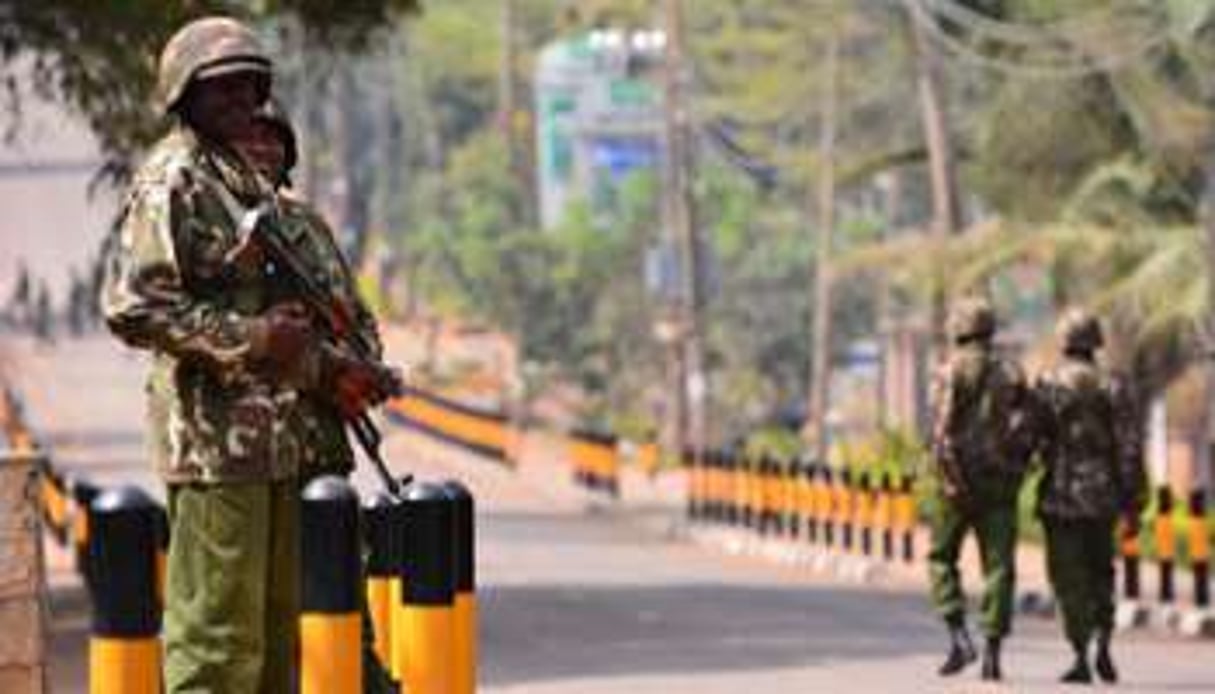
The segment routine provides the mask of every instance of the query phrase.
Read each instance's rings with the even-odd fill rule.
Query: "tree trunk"
[[[810,371],[809,414],[810,418],[808,434],[816,460],[825,461],[828,453],[828,438],[826,417],[830,399],[832,332],[832,283],[831,260],[835,220],[835,171],[836,127],[838,91],[838,36],[833,32],[829,38],[826,53],[826,88],[821,102],[817,186],[817,216],[818,238],[813,271],[812,362]]]

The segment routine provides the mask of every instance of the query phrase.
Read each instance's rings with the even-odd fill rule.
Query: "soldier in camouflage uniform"
[[[330,228],[317,212],[290,191],[290,173],[298,158],[295,132],[286,114],[275,100],[271,99],[255,115],[255,126],[248,137],[237,143],[237,150],[272,183],[278,192],[278,210],[285,238],[294,244],[294,255],[308,265],[318,283],[328,288],[336,300],[350,306],[361,338],[372,347],[379,358],[382,348],[375,318],[359,296],[353,273],[338,246]],[[347,475],[354,470],[355,461],[345,430],[343,411],[357,411],[370,405],[357,402],[343,404],[316,393],[305,393],[295,413],[305,442],[300,470],[303,486],[311,479],[324,475]],[[368,694],[388,694],[397,692],[389,675],[375,654],[373,624],[364,608],[363,657],[364,691]]]
[[[1062,678],[1065,682],[1091,682],[1087,647],[1095,640],[1094,668],[1104,681],[1115,682],[1118,676],[1110,652],[1114,612],[1114,528],[1119,515],[1134,532],[1147,485],[1142,462],[1142,422],[1126,381],[1111,374],[1096,363],[1095,354],[1104,340],[1097,318],[1076,309],[1063,316],[1058,328],[1064,356],[1058,365],[1040,377],[1034,389],[1041,409],[1039,455],[1045,470],[1039,486],[1037,508],[1046,532],[1048,573],[1059,604],[1065,634],[1074,651],[1076,660]]]
[[[965,600],[957,564],[962,541],[971,529],[977,534],[985,583],[982,605],[982,624],[987,637],[982,672],[983,679],[1001,679],[1000,646],[1010,629],[1015,574],[1014,553],[1017,530],[1016,501],[1029,449],[1026,441],[1028,421],[1028,389],[1019,366],[997,356],[991,346],[997,323],[992,308],[981,299],[962,299],[949,316],[952,350],[936,377],[933,390],[934,414],[932,448],[940,492],[932,528],[932,545],[929,557],[933,600],[949,628],[951,642],[948,656],[939,671],[943,676],[957,673],[977,657],[966,627]]]
[[[152,458],[166,483],[171,530],[164,617],[165,691],[289,692],[293,685],[298,623],[298,473],[307,440],[295,425],[302,393],[336,391],[351,375],[352,365],[332,363],[301,305],[276,300],[282,294],[274,277],[242,251],[240,221],[248,211],[273,201],[273,191],[232,147],[252,127],[254,112],[268,98],[272,65],[252,32],[234,19],[211,17],[188,23],[169,40],[161,56],[157,89],[160,105],[174,123],[169,133],[156,144],[134,177],[107,263],[102,302],[108,327],[127,344],[153,352],[148,388]]]

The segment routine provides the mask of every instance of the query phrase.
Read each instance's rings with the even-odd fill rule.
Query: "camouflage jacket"
[[[376,356],[380,356],[382,349],[374,317],[360,297],[353,274],[335,239],[331,229],[321,216],[303,201],[286,193],[279,195],[279,212],[284,236],[321,286],[327,287],[335,299],[352,308],[356,324],[353,328],[376,350]],[[325,474],[347,474],[353,469],[354,459],[340,414],[323,393],[305,391],[294,416],[303,437],[301,474],[308,478]]]
[[[1107,373],[1093,362],[1067,357],[1057,366],[1041,376],[1035,386],[1035,398],[1041,411],[1037,449],[1045,470],[1039,487],[1038,508],[1042,515],[1067,518],[1109,518],[1141,507],[1146,493],[1146,476],[1142,461],[1142,423],[1134,396],[1126,380]]]
[[[1032,447],[1031,415],[1028,386],[1021,370],[1015,363],[996,356],[990,349],[979,345],[964,345],[955,348],[934,378],[932,399],[934,413],[931,446],[938,476],[947,494],[968,497],[978,494],[986,498],[1010,498],[1016,496]]]
[[[236,268],[224,258],[237,243],[239,213],[262,202],[270,189],[236,157],[201,141],[189,129],[179,126],[162,139],[136,174],[124,204],[117,238],[107,259],[101,302],[108,326],[124,343],[153,352],[153,361],[147,385],[153,462],[168,482],[203,482],[289,478],[298,474],[302,445],[299,433],[290,426],[300,395],[296,388],[280,385],[263,373],[251,355],[251,318],[267,309],[276,288],[261,267]]]

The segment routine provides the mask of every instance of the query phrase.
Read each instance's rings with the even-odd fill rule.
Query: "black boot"
[[[1086,684],[1092,682],[1092,675],[1088,664],[1086,644],[1080,643],[1073,643],[1073,647],[1075,658],[1072,667],[1061,676],[1060,681],[1067,683],[1081,683]]]
[[[1000,661],[1001,638],[997,637],[988,637],[983,654],[982,669],[981,676],[983,680],[998,681],[1002,679],[1002,673]]]
[[[949,624],[950,648],[945,661],[940,667],[938,672],[942,676],[950,676],[957,673],[978,658],[964,622],[959,620]]]
[[[1097,641],[1097,647],[1094,662],[1094,668],[1098,676],[1104,683],[1116,683],[1118,679],[1118,674],[1110,652],[1111,632],[1107,630],[1100,632]]]

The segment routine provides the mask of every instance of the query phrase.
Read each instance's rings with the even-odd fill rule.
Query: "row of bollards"
[[[745,528],[761,536],[805,541],[825,548],[892,560],[912,561],[915,555],[914,536],[917,513],[913,492],[914,478],[908,475],[897,476],[889,472],[852,474],[848,469],[835,470],[824,464],[805,460],[783,461],[770,456],[750,457],[738,456],[719,451],[707,451],[698,456],[688,455],[688,518],[695,522]]]
[[[300,631],[300,693],[309,694],[363,691],[363,637],[373,638],[374,651],[403,691],[412,694],[472,694],[476,685],[476,628],[474,506],[472,494],[458,482],[410,484],[399,500],[378,492],[361,508],[357,492],[341,477],[323,477],[306,486],[301,501],[302,573]],[[94,606],[89,654],[90,694],[155,694],[161,690],[160,634],[168,524],[164,509],[139,488],[121,487],[96,493],[86,515],[88,528],[82,567]],[[47,505],[47,516],[60,513]],[[364,624],[364,605],[371,620]],[[44,496],[55,490],[43,487]]]
[[[1158,572],[1157,601],[1166,606],[1176,602],[1176,569],[1178,544],[1177,527],[1179,520],[1187,529],[1184,539],[1193,583],[1193,602],[1196,607],[1204,609],[1210,607],[1210,529],[1207,522],[1207,502],[1205,490],[1198,489],[1191,492],[1182,513],[1175,506],[1172,490],[1163,486],[1155,489],[1155,511],[1150,523],[1138,533],[1121,532],[1120,553],[1122,557],[1122,596],[1129,601],[1139,601],[1142,597],[1141,577],[1142,533],[1150,530]]]

